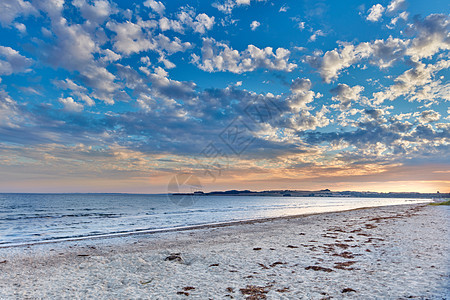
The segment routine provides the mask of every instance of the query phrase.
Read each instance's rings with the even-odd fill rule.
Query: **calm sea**
[[[0,247],[12,245],[85,237],[171,228],[214,223],[323,212],[331,212],[363,207],[406,204],[427,202],[430,200],[418,199],[362,198],[271,197],[245,196],[201,196],[191,199],[171,197],[164,195],[99,194],[0,194]],[[185,206],[180,206],[175,203],[185,205],[190,204],[191,200],[193,205]]]

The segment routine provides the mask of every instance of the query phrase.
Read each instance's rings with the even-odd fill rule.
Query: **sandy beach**
[[[75,299],[336,299],[450,299],[450,206],[400,205],[286,218],[201,229],[113,238],[7,248],[0,249],[0,299],[68,298]]]

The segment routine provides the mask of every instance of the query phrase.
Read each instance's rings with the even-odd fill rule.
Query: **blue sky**
[[[177,1],[2,0],[0,4],[0,179],[0,192],[116,192],[157,193],[167,191],[167,184],[174,175],[186,173],[197,175],[205,190],[240,188],[261,189],[314,189],[319,188],[388,191],[432,191],[449,189],[449,110],[450,90],[449,77],[450,23],[448,2],[399,0],[377,1],[279,1],[229,0],[181,2]]]

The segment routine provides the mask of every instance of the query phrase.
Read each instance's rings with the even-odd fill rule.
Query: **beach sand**
[[[429,206],[420,204],[381,207],[287,218],[222,227],[104,239],[97,239],[0,249],[0,299],[44,298],[49,299],[69,298],[74,299],[232,299],[450,299],[450,206]]]

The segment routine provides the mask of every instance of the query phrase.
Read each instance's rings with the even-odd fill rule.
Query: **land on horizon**
[[[240,190],[216,191],[209,192],[197,191],[190,193],[173,193],[172,195],[220,196],[264,196],[287,197],[352,197],[395,198],[450,198],[450,193],[440,193],[439,191],[435,193],[403,192],[383,192],[361,191],[332,191],[329,189],[324,189],[322,190],[270,190],[262,191]]]

